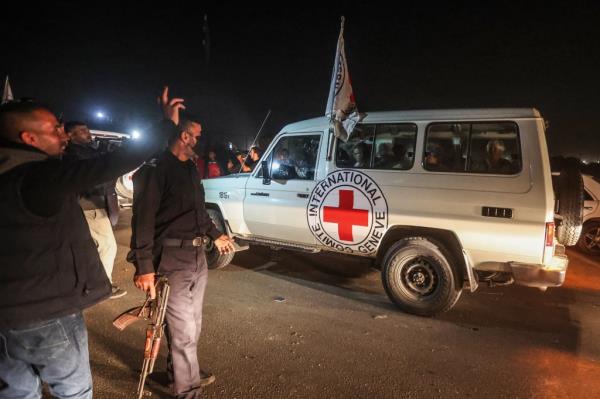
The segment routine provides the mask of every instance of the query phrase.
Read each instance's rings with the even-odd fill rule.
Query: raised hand
[[[169,100],[168,93],[168,86],[165,86],[162,93],[161,97],[159,98],[159,102],[163,111],[164,117],[171,120],[177,125],[179,124],[179,109],[185,109],[185,106],[183,105],[184,99],[180,98],[174,98]]]

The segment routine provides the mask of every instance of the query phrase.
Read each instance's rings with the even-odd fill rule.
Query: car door
[[[262,162],[247,182],[244,204],[244,214],[246,223],[252,235],[280,240],[306,244],[315,244],[315,239],[309,228],[306,215],[309,196],[316,184],[315,177],[322,137],[322,132],[283,135],[272,147],[272,150],[260,160],[267,162],[271,177],[270,182],[264,182],[262,175]]]

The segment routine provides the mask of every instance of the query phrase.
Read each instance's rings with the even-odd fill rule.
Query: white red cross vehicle
[[[560,286],[564,280],[568,263],[563,247],[554,236],[555,224],[563,219],[557,214],[545,134],[545,122],[536,109],[476,109],[458,110],[371,112],[356,128],[346,143],[334,137],[328,118],[322,117],[286,125],[274,139],[254,171],[204,181],[209,213],[219,229],[248,243],[310,252],[331,251],[371,258],[381,270],[384,286],[390,299],[404,311],[420,315],[432,315],[449,310],[457,301],[463,289],[474,291],[482,280],[490,285],[512,283],[541,288]],[[222,255],[208,250],[210,268],[222,268],[232,260],[233,254]]]

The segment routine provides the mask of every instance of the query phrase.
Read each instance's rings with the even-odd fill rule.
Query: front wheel
[[[212,240],[209,241],[205,248],[205,252],[207,263],[209,269],[220,269],[228,265],[233,259],[235,253],[221,254],[217,248],[214,244]],[[212,209],[207,209],[207,212],[213,222],[220,233],[226,233],[225,225],[220,212],[216,210]]]
[[[445,312],[452,308],[459,298],[462,291],[462,286],[447,258],[441,248],[425,237],[412,237],[400,241],[390,247],[384,258],[382,270],[382,278],[384,287],[389,298],[402,310],[408,313],[423,316],[431,316]]]

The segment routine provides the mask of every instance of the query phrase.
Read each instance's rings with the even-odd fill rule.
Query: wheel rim
[[[418,257],[407,261],[399,268],[397,268],[397,281],[401,282],[400,287],[403,292],[410,297],[416,299],[429,296],[436,291],[438,284],[439,276],[431,261],[423,257]]]
[[[594,252],[600,252],[600,227],[596,227],[585,232],[584,238],[584,244],[587,249]]]

